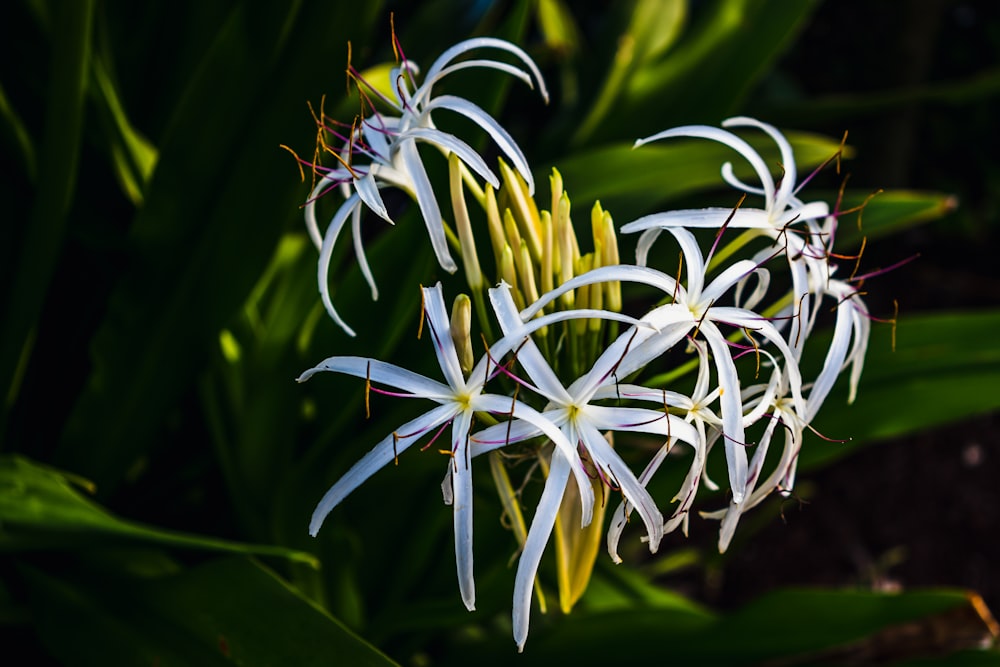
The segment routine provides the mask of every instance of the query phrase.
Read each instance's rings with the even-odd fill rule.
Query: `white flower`
[[[747,461],[740,379],[727,341],[717,325],[734,326],[761,336],[777,348],[786,362],[792,394],[799,412],[805,415],[806,409],[801,393],[801,379],[793,353],[775,326],[760,315],[748,309],[713,305],[724,293],[752,273],[763,271],[751,260],[735,262],[705,286],[705,261],[694,237],[688,230],[670,227],[668,231],[677,239],[684,256],[687,276],[687,289],[673,278],[651,268],[625,265],[602,267],[576,277],[545,295],[520,314],[525,319],[530,318],[549,302],[566,291],[588,284],[610,281],[638,282],[657,287],[673,299],[673,303],[657,307],[641,318],[659,331],[631,348],[618,368],[623,376],[639,369],[693,332],[699,333],[707,343],[714,358],[720,390],[720,408],[730,483],[735,503],[742,502],[747,476]]]
[[[429,331],[445,382],[430,379],[394,365],[373,359],[356,357],[330,357],[300,376],[297,381],[304,382],[320,371],[339,372],[395,388],[394,396],[424,398],[438,405],[396,429],[382,440],[328,490],[314,511],[308,530],[315,536],[329,512],[374,473],[392,461],[419,439],[451,424],[450,459],[449,472],[451,483],[448,498],[453,506],[458,578],[463,601],[470,610],[474,608],[475,594],[472,563],[472,486],[469,443],[474,413],[481,412],[506,415],[534,425],[568,456],[576,456],[574,447],[557,427],[528,405],[507,396],[484,393],[485,385],[498,371],[495,360],[500,359],[523,341],[524,336],[539,327],[571,317],[606,317],[630,323],[636,322],[631,318],[601,311],[586,310],[556,313],[542,317],[497,342],[472,370],[467,379],[463,376],[455,346],[450,334],[450,324],[440,284],[432,288],[422,288],[423,305]],[[582,467],[574,471],[581,494],[583,525],[588,525],[592,518],[594,497],[589,478]]]
[[[449,110],[468,118],[488,134],[533,190],[532,176],[524,155],[507,131],[483,109],[464,99],[452,95],[432,96],[432,87],[452,72],[475,67],[493,69],[513,75],[531,85],[536,82],[546,102],[548,95],[538,68],[523,50],[504,40],[483,37],[463,41],[449,49],[432,64],[422,85],[410,92],[408,81],[418,68],[408,61],[394,71],[395,100],[380,95],[380,100],[394,109],[398,116],[377,112],[347,132],[339,155],[340,166],[327,170],[310,195],[305,206],[305,220],[310,236],[320,252],[318,282],[323,303],[331,317],[350,335],[355,334],[336,312],[329,293],[328,276],[333,247],[347,220],[351,217],[355,252],[362,272],[372,291],[372,298],[377,300],[377,289],[361,243],[360,223],[364,205],[386,221],[393,222],[381,197],[380,187],[401,188],[417,201],[438,261],[443,269],[453,273],[457,267],[449,252],[441,210],[417,148],[417,142],[432,144],[444,154],[454,153],[483,180],[498,188],[499,180],[476,151],[463,140],[434,127],[431,115],[435,110]],[[320,233],[315,210],[316,201],[324,193],[339,185],[346,200],[334,215],[324,234]],[[501,61],[480,59],[452,62],[461,55],[478,49],[496,49],[512,53],[527,67],[527,71]]]
[[[699,449],[699,435],[691,425],[661,410],[629,407],[611,407],[592,404],[597,398],[613,398],[618,365],[641,330],[633,328],[619,337],[598,359],[591,370],[565,388],[530,337],[516,344],[516,359],[530,379],[523,384],[549,401],[541,416],[561,430],[567,439],[578,448],[578,452],[557,451],[553,454],[550,471],[518,564],[513,605],[514,637],[519,649],[523,649],[528,632],[532,586],[544,548],[549,539],[568,479],[567,470],[583,470],[585,454],[601,479],[612,488],[618,487],[631,505],[637,509],[648,531],[650,551],[655,552],[663,533],[663,518],[653,499],[602,434],[607,431],[644,432],[682,440]],[[485,429],[472,437],[472,456],[477,456],[509,443],[520,442],[544,434],[537,422],[517,419]],[[504,334],[513,337],[524,325],[506,285],[490,290],[490,298]]]
[[[679,137],[703,138],[716,141],[732,148],[749,162],[761,183],[760,188],[737,180],[731,162],[725,162],[722,168],[722,176],[726,182],[745,193],[764,196],[765,209],[742,207],[736,209],[714,208],[661,212],[642,217],[622,227],[622,233],[642,232],[637,249],[637,262],[644,266],[650,248],[662,230],[670,227],[719,229],[723,227],[756,230],[783,244],[790,268],[794,298],[801,300],[796,311],[805,314],[805,319],[811,321],[813,313],[809,301],[809,283],[822,284],[829,275],[827,242],[832,231],[825,222],[832,221],[828,204],[820,201],[805,203],[797,198],[796,165],[792,148],[787,139],[773,126],[748,117],[734,117],[723,122],[723,127],[752,127],[762,130],[776,143],[780,151],[783,174],[780,183],[776,183],[764,159],[743,139],[729,131],[702,125],[686,126],[670,129],[636,141],[635,147],[657,140]],[[809,331],[800,327],[788,340],[798,355]],[[765,248],[755,259],[763,262],[773,253]],[[792,229],[797,223],[805,229]]]

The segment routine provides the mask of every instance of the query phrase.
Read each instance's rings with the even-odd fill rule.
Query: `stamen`
[[[758,344],[751,334],[749,328],[745,327],[742,327],[743,332],[752,343],[756,358],[755,380],[759,378],[760,369],[761,367],[760,350]],[[801,300],[800,302],[800,308],[801,306]]]
[[[675,280],[675,285],[674,290],[672,296],[672,302],[676,303],[680,284],[682,271],[683,267],[683,251],[679,252],[678,267]]]
[[[425,316],[425,301],[423,289],[421,289],[421,303],[420,316],[418,328],[417,339],[420,340],[422,336],[422,334]]]
[[[292,154],[295,159],[297,165],[300,172],[300,178],[304,183],[304,171],[301,165],[306,162],[302,160],[293,149],[288,146],[284,144],[279,144],[279,148],[281,148],[287,151]]]
[[[370,360],[366,367],[366,374],[365,393],[364,397],[365,401],[366,419],[370,419],[370,393],[371,389],[370,366]]]
[[[732,209],[724,222],[718,231],[705,261],[706,267],[710,262],[723,235],[739,209],[747,197],[747,193],[743,193],[739,200]]]

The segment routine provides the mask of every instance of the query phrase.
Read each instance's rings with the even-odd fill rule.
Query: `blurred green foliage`
[[[618,3],[539,1],[390,3],[66,0],[14,0],[0,8],[0,212],[0,334],[0,610],[6,654],[38,654],[65,664],[392,664],[379,650],[407,664],[506,663],[514,658],[508,629],[514,538],[496,526],[500,503],[485,492],[476,502],[479,610],[468,615],[454,592],[449,515],[437,498],[439,461],[415,454],[356,493],[315,541],[305,535],[309,513],[321,493],[384,429],[362,420],[362,389],[344,380],[297,387],[298,372],[336,351],[415,361],[418,306],[413,293],[385,288],[376,312],[356,266],[335,262],[338,307],[354,316],[360,337],[349,341],[323,315],[315,291],[315,259],[297,208],[308,191],[280,143],[311,155],[313,136],[306,101],[353,113],[343,90],[347,42],[361,68],[391,61],[389,11],[409,58],[424,63],[460,37],[486,33],[521,43],[541,62],[556,93],[548,109],[490,76],[469,77],[463,94],[503,117],[542,177],[555,165],[583,207],[599,198],[620,223],[664,203],[692,201],[718,181],[719,147],[679,142],[630,153],[634,138],[683,122],[716,123],[734,113],[755,113],[789,128],[803,167],[817,166],[835,150],[844,127],[861,126],[854,165],[871,159],[870,129],[928,103],[938,132],[908,154],[924,163],[955,142],[988,141],[997,108],[997,62],[892,89],[824,90],[815,82],[829,65],[814,53],[838,45],[796,41],[822,13],[818,2],[638,0]],[[539,618],[521,663],[586,660],[613,647],[618,657],[803,664],[848,659],[877,647],[890,657],[916,659],[973,646],[960,642],[907,652],[886,628],[918,627],[970,607],[962,592],[778,591],[732,614],[715,613],[662,589],[651,576],[600,566],[578,612]],[[877,327],[857,406],[829,405],[820,429],[855,436],[848,446],[807,443],[802,469],[828,463],[874,441],[997,409],[999,300],[996,291],[956,299],[907,297],[926,313],[901,321],[893,354],[890,327]],[[982,145],[968,159],[940,156],[942,180],[911,182],[927,191],[891,190],[871,200],[860,232],[844,233],[846,251],[868,237],[886,266],[916,247],[968,248],[971,257],[987,257],[982,239],[997,240],[997,153]],[[405,213],[393,233],[375,238],[369,256],[381,283],[411,285],[442,279],[428,254],[416,260],[412,249],[426,243],[415,217]],[[875,174],[849,184],[854,204],[885,183]],[[972,652],[946,659],[998,665],[997,654]],[[407,408],[375,400],[376,417],[393,420]],[[982,19],[983,39],[996,46],[1000,19]],[[860,20],[849,39],[879,41]],[[956,272],[962,260],[947,256],[926,259]],[[972,11],[965,5],[941,2],[935,11]],[[985,304],[992,310],[935,312]],[[913,12],[918,2],[885,12]]]

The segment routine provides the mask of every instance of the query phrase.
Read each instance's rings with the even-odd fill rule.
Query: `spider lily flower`
[[[746,193],[763,196],[765,203],[764,210],[740,206],[736,209],[714,208],[670,211],[652,214],[638,219],[622,227],[622,233],[641,232],[637,252],[637,261],[645,266],[648,251],[662,230],[670,227],[695,228],[727,228],[756,230],[784,244],[793,281],[793,294],[802,299],[801,312],[810,312],[808,286],[811,273],[814,280],[824,280],[828,273],[824,226],[817,221],[826,221],[831,217],[828,203],[819,201],[806,203],[797,198],[796,167],[793,150],[787,139],[774,126],[746,117],[734,117],[723,122],[723,127],[752,127],[763,131],[774,141],[780,151],[783,173],[780,183],[776,183],[764,159],[743,139],[727,130],[701,125],[677,127],[634,142],[636,147],[658,140],[679,137],[702,138],[716,141],[732,148],[748,161],[762,184],[758,187],[742,182],[735,175],[731,161],[723,164],[722,177],[729,184]],[[791,346],[799,353],[806,336],[798,335]],[[805,229],[793,230],[791,225],[801,222]],[[771,253],[764,249],[757,259],[767,258]]]
[[[549,401],[541,416],[558,429],[578,448],[570,454],[561,449],[553,454],[549,474],[518,563],[513,606],[514,637],[519,650],[523,649],[528,633],[532,585],[544,550],[552,531],[568,479],[568,470],[583,470],[586,456],[601,479],[611,487],[617,487],[640,515],[648,531],[650,551],[655,553],[663,533],[663,517],[648,492],[604,437],[604,431],[643,432],[681,440],[699,449],[699,435],[691,425],[663,410],[628,407],[609,407],[592,404],[603,388],[602,398],[612,398],[617,369],[639,329],[633,329],[618,338],[598,359],[591,370],[568,387],[564,387],[532,340],[526,337],[517,346],[516,358],[532,383],[520,382]],[[538,423],[519,419],[515,415],[512,421],[487,428],[472,437],[472,456],[483,454],[499,447],[547,434],[540,429]],[[506,284],[490,290],[490,298],[502,330],[507,337],[515,336],[525,327]],[[579,311],[582,318],[587,311]]]
[[[422,288],[424,311],[435,351],[445,382],[431,379],[394,365],[370,358],[332,356],[300,376],[297,381],[304,382],[320,371],[331,371],[364,378],[370,387],[372,383],[393,387],[396,391],[378,390],[389,395],[427,399],[438,404],[427,412],[399,427],[383,439],[328,490],[315,509],[309,527],[309,533],[315,537],[329,512],[355,489],[425,435],[435,438],[450,424],[451,428],[449,471],[451,481],[450,496],[454,510],[455,547],[460,591],[468,609],[473,610],[475,597],[472,552],[472,485],[469,444],[474,414],[480,412],[505,415],[533,424],[569,456],[575,456],[575,448],[557,427],[528,405],[507,396],[485,393],[485,384],[499,371],[494,360],[506,355],[534,329],[569,317],[568,313],[557,313],[539,318],[518,330],[515,335],[497,341],[465,378],[450,330],[450,323],[440,283],[432,288]],[[592,488],[585,471],[581,468],[574,472],[581,494],[583,526],[591,521],[594,500]],[[582,317],[606,316],[632,324],[635,320],[618,314],[583,311]]]
[[[432,112],[446,110],[464,116],[488,134],[533,190],[531,171],[521,149],[507,131],[488,113],[470,101],[452,95],[432,96],[432,87],[451,73],[470,68],[494,69],[516,77],[533,87],[536,83],[544,99],[548,102],[548,94],[537,66],[522,49],[504,40],[483,37],[463,41],[447,50],[430,67],[422,85],[411,92],[408,81],[419,71],[416,65],[404,60],[401,67],[393,70],[395,99],[375,92],[381,102],[390,107],[396,115],[374,111],[374,103],[363,90],[362,96],[374,113],[343,135],[325,126],[344,142],[337,157],[340,165],[332,169],[316,168],[324,175],[310,194],[305,206],[305,221],[310,237],[319,250],[318,281],[323,303],[331,317],[350,335],[355,334],[336,312],[329,294],[328,275],[333,246],[350,217],[356,257],[374,299],[378,299],[377,289],[361,243],[360,224],[364,206],[389,223],[393,223],[380,193],[382,187],[398,187],[416,200],[440,266],[452,274],[458,268],[448,249],[445,229],[440,206],[417,148],[417,142],[433,145],[446,156],[453,153],[480,178],[499,189],[500,181],[478,153],[463,139],[435,128]],[[316,200],[338,186],[345,200],[321,235],[316,215]],[[454,62],[456,58],[480,49],[502,50],[514,55],[527,69],[523,69],[498,60],[476,59]],[[356,75],[366,91],[377,90]]]
[[[708,447],[711,441],[721,433],[722,420],[708,407],[718,399],[720,392],[718,387],[712,388],[710,383],[711,377],[707,347],[703,342],[692,340],[700,361],[695,386],[690,396],[676,392],[633,385],[620,385],[613,388],[621,399],[645,401],[685,410],[684,421],[693,425],[697,432],[697,441],[693,443],[694,455],[688,474],[672,501],[680,501],[672,516],[663,526],[664,535],[683,524],[683,532],[687,534],[689,512],[698,489],[699,481],[703,477]],[[634,508],[631,504],[623,500],[614,513],[607,537],[608,551],[615,563],[622,562],[617,550],[618,542]],[[645,487],[657,471],[679,439],[672,435],[657,452],[638,478]],[[610,398],[606,394],[609,387],[598,393],[601,398]],[[705,478],[713,489],[719,488]]]
[[[750,260],[742,260],[733,264],[705,286],[705,262],[694,236],[685,229],[669,227],[668,231],[677,239],[684,257],[687,275],[687,288],[666,274],[647,267],[625,265],[599,268],[574,278],[547,294],[520,314],[525,321],[567,290],[605,281],[638,282],[658,288],[673,298],[673,302],[653,309],[641,319],[660,331],[631,348],[618,367],[623,377],[642,367],[693,332],[698,332],[708,345],[714,359],[720,390],[720,408],[730,483],[735,503],[742,502],[747,478],[747,458],[740,381],[729,344],[717,325],[734,326],[759,335],[778,349],[785,361],[792,393],[799,414],[807,414],[796,357],[777,328],[761,315],[743,308],[716,306],[715,302],[737,283],[756,271],[765,271]]]

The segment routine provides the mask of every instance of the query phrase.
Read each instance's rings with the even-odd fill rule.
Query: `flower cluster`
[[[554,531],[601,531],[607,496],[621,493],[606,536],[609,555],[619,563],[618,545],[633,513],[639,516],[650,551],[655,552],[664,534],[680,527],[685,531],[700,487],[719,488],[705,470],[711,449],[720,442],[728,468],[728,506],[701,515],[721,522],[719,550],[727,549],[742,514],[774,492],[790,494],[803,437],[840,374],[850,368],[850,397],[853,401],[865,355],[870,319],[853,279],[838,275],[833,248],[839,213],[824,202],[802,200],[791,143],[773,127],[749,118],[731,118],[721,128],[688,125],[638,140],[635,145],[681,137],[719,142],[748,164],[755,178],[745,183],[729,161],[721,166],[721,180],[743,195],[736,206],[655,213],[621,226],[619,233],[638,234],[635,263],[622,262],[612,216],[597,203],[590,211],[593,251],[583,253],[562,177],[553,169],[548,207],[536,204],[531,172],[522,151],[497,121],[471,102],[451,95],[432,96],[432,88],[453,71],[474,67],[498,70],[546,91],[538,69],[523,50],[500,40],[479,37],[446,50],[417,87],[418,68],[404,58],[393,74],[395,98],[379,94],[355,75],[371,113],[342,132],[321,117],[321,131],[339,137],[336,168],[324,170],[305,207],[307,227],[320,252],[318,276],[323,301],[336,323],[351,332],[332,306],[327,277],[333,243],[351,217],[357,258],[375,293],[358,232],[364,207],[391,223],[379,188],[398,187],[415,198],[441,268],[458,271],[447,241],[461,261],[471,297],[459,294],[449,317],[443,285],[422,288],[422,315],[443,379],[432,379],[375,359],[334,355],[300,376],[301,382],[325,370],[362,378],[367,390],[430,401],[428,412],[395,428],[331,487],[314,511],[309,531],[315,536],[328,514],[353,490],[418,441],[447,439],[444,499],[453,509],[459,587],[465,606],[473,610],[472,471],[476,457],[514,451],[538,460],[545,480],[528,528],[522,524],[513,609],[514,639],[521,650],[527,637],[532,592],[543,553]],[[438,109],[462,114],[487,133],[512,166],[500,161],[498,177],[464,140],[436,129],[430,117]],[[415,143],[430,143],[448,157],[452,231]],[[648,485],[678,444],[691,455],[687,474],[673,498],[655,498]],[[804,378],[799,363],[823,312],[835,311],[834,333],[818,375]],[[734,129],[761,133],[778,147],[781,175],[777,182],[763,157]],[[322,235],[316,217],[316,198],[335,187],[345,198]],[[481,208],[480,247],[487,238],[491,251],[482,264],[465,190]],[[486,346],[477,361],[472,343],[473,308]],[[485,50],[504,52],[517,63],[463,56]],[[624,300],[624,287],[643,284],[639,299]],[[631,464],[643,452],[653,452],[637,474]],[[762,208],[742,206],[746,197],[762,199]],[[653,450],[627,446],[655,441]],[[692,377],[687,385],[678,379],[686,368]]]

